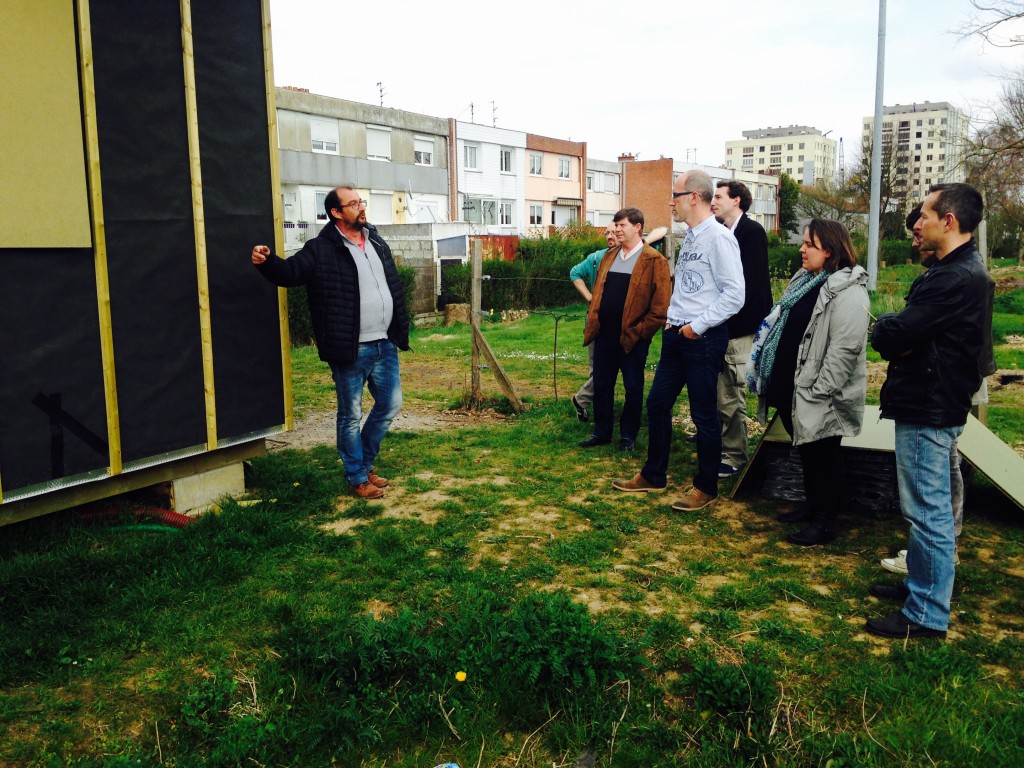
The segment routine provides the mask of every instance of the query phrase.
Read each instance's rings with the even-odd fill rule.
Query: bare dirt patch
[[[503,420],[507,417],[492,410],[479,411],[453,410],[437,410],[422,406],[406,406],[392,424],[391,430],[420,432],[444,430],[478,425],[483,422]],[[315,412],[296,420],[294,430],[276,436],[266,441],[271,451],[289,448],[303,450],[325,445],[332,446],[336,444],[336,414],[332,412]]]

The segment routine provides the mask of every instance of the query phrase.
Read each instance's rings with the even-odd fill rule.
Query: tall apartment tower
[[[779,174],[784,172],[802,184],[809,186],[822,179],[829,179],[835,175],[837,148],[837,142],[812,126],[792,126],[742,131],[743,140],[732,140],[725,143],[726,167],[735,170],[759,173]]]
[[[922,200],[932,184],[964,181],[966,177],[963,156],[969,122],[963,112],[947,102],[926,102],[883,107],[882,141],[884,158],[889,151],[895,174],[895,191],[904,194],[908,200]],[[870,146],[873,133],[874,117],[869,115],[862,120],[862,146],[866,152]]]

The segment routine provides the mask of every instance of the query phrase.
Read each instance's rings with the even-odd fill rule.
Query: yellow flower
[[[467,673],[461,670],[456,672],[455,678],[459,683],[464,682],[467,678]]]

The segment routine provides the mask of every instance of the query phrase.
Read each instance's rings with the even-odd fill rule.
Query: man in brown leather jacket
[[[594,433],[580,443],[581,448],[611,444],[614,419],[614,395],[616,379],[621,371],[625,397],[619,428],[621,450],[633,450],[640,426],[643,403],[645,366],[651,339],[666,321],[671,288],[668,262],[658,251],[643,242],[644,215],[638,208],[625,208],[616,213],[613,221],[619,243],[607,251],[598,268],[584,335],[584,344],[594,343]]]

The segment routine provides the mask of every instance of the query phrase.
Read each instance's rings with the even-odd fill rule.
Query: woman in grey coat
[[[792,278],[785,292],[758,329],[747,373],[748,387],[758,395],[758,419],[765,424],[769,405],[775,408],[802,460],[806,506],[780,518],[784,522],[809,522],[808,526],[786,538],[794,544],[808,546],[830,542],[836,537],[836,523],[842,492],[841,438],[858,434],[863,420],[866,385],[866,344],[870,302],[866,287],[868,274],[857,262],[847,228],[837,221],[813,219],[805,229],[801,248],[802,268]]]

